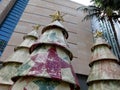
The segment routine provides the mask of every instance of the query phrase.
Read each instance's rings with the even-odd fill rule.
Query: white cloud
[[[71,0],[71,1],[82,4],[87,6],[92,4],[89,2],[92,0]]]

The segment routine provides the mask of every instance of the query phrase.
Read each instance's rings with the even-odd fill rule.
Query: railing
[[[104,37],[109,44],[111,45],[113,53],[120,59],[120,50],[115,38],[114,33],[111,26],[110,22],[107,20],[103,20],[99,22],[100,24],[101,29],[103,33]]]

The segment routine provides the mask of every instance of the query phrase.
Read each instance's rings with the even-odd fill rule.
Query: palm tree
[[[113,20],[118,21],[118,18],[120,18],[120,0],[91,0],[92,3],[93,1],[93,5],[87,6],[83,6],[78,8],[78,10],[81,10],[87,13],[89,13],[84,17],[83,21],[86,20],[87,20],[94,17],[95,16],[99,19],[97,20],[101,20],[104,21],[107,17],[107,21],[108,19],[110,23],[113,31],[116,42],[116,43],[119,48],[118,48],[120,52],[120,48],[116,32]]]

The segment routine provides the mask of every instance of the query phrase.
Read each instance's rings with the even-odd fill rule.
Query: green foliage
[[[90,1],[95,3],[94,4],[98,7],[102,7],[106,8],[109,7],[114,10],[119,10],[120,8],[120,0],[92,0]]]

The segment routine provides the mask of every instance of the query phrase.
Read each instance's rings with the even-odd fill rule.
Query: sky
[[[92,0],[70,0],[73,1],[87,6],[90,5],[90,1]]]

